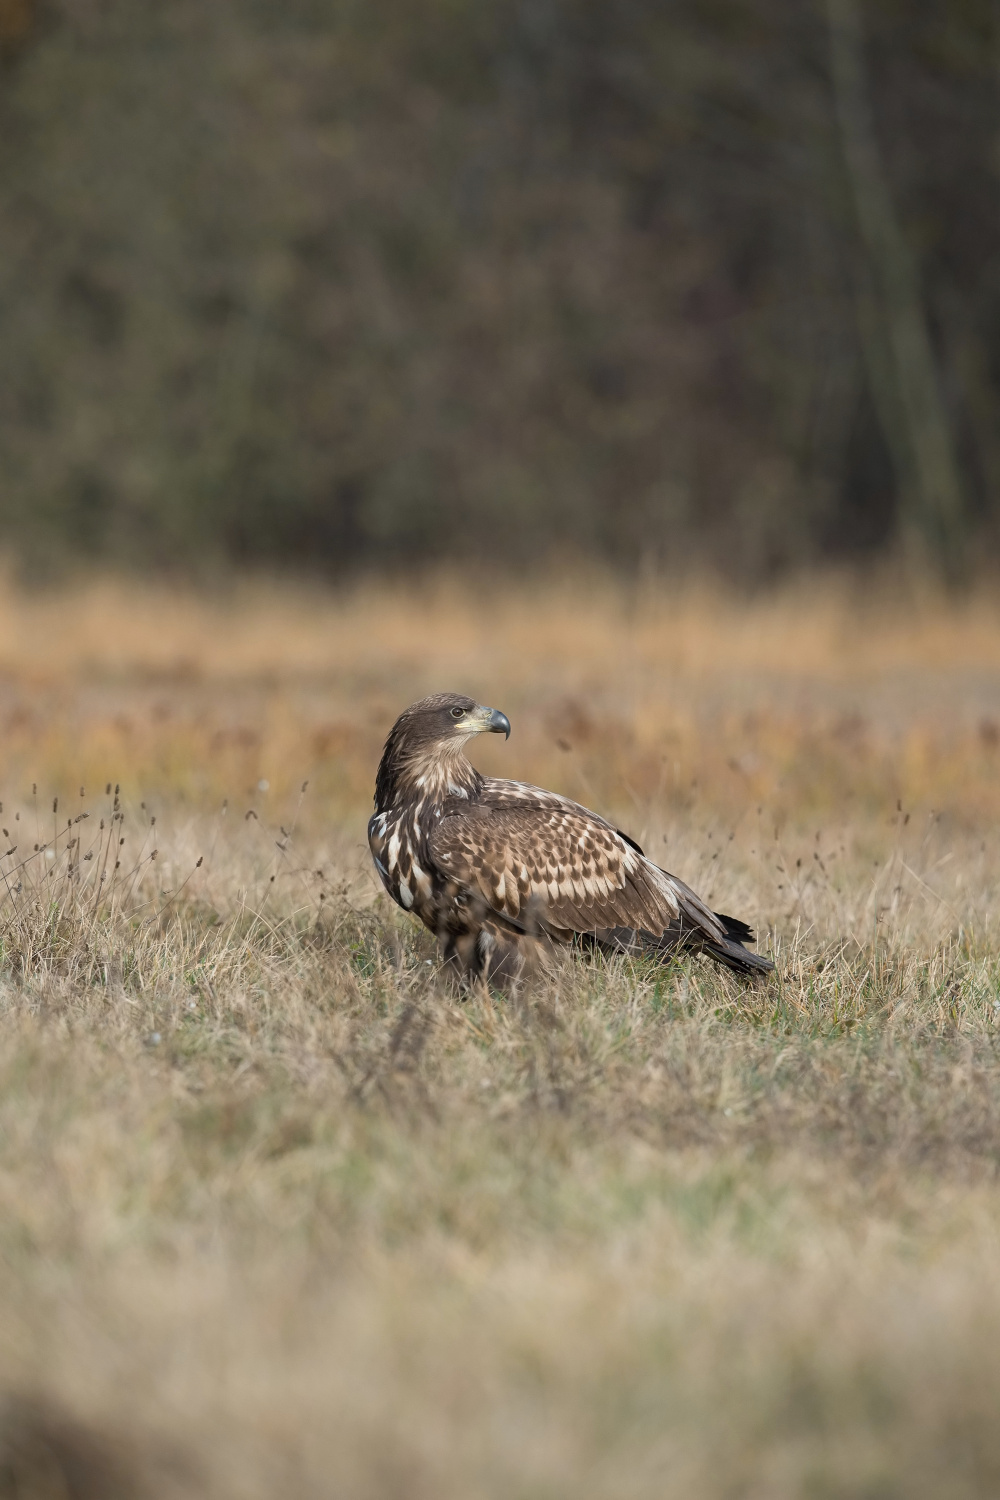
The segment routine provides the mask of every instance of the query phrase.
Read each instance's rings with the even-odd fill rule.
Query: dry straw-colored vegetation
[[[444,579],[418,593],[366,590],[338,598],[259,586],[213,601],[108,585],[52,598],[5,591],[0,604],[3,859],[0,874],[0,1496],[438,1497],[976,1497],[1000,1490],[1000,1115],[997,786],[1000,733],[1000,612],[984,595],[965,604],[900,597],[882,604],[830,586],[742,606],[708,590],[627,595],[587,577],[551,590]],[[750,917],[779,961],[775,983],[747,990],[709,966],[569,960],[543,988],[462,999],[443,984],[428,937],[375,896],[362,836],[379,742],[396,711],[424,690],[465,689],[511,715],[511,743],[482,745],[481,764],[556,786],[605,809],[722,908]]]

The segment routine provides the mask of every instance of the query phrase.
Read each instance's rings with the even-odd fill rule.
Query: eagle
[[[481,979],[501,984],[536,969],[558,947],[578,945],[612,953],[644,954],[664,958],[682,951],[703,953],[742,976],[759,976],[774,969],[772,961],[746,947],[755,937],[745,922],[711,910],[691,888],[650,861],[636,841],[602,817],[566,797],[521,782],[483,776],[465,756],[466,745],[479,733],[511,734],[508,716],[460,694],[441,693],[421,699],[402,713],[389,733],[377,772],[374,813],[367,828],[370,848],[382,885],[398,905],[417,916],[440,940],[445,958],[468,983]]]

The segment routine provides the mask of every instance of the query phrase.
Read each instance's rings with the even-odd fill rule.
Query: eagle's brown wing
[[[438,872],[453,879],[465,894],[518,927],[565,940],[576,934],[624,945],[628,935],[677,941],[687,934],[701,933],[710,942],[726,941],[725,925],[684,884],[649,862],[635,844],[600,817],[568,799],[519,783],[487,780],[481,798],[467,806],[455,806],[429,833],[429,849]]]

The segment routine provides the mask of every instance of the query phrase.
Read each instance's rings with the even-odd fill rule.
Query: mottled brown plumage
[[[375,813],[369,823],[369,844],[384,887],[398,904],[416,914],[441,940],[445,954],[467,977],[514,978],[556,946],[581,942],[606,950],[667,955],[680,948],[703,952],[743,975],[773,970],[771,961],[744,947],[754,936],[744,922],[712,912],[688,886],[649,861],[635,842],[595,813],[563,797],[523,783],[481,776],[463,753],[470,737],[482,732],[511,732],[506,716],[460,695],[440,694],[417,702],[399,717],[387,740],[376,780]]]

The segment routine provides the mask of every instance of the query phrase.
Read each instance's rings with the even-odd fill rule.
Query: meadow
[[[0,1496],[349,1500],[608,1500],[975,1497],[1000,1491],[1000,941],[996,917],[1000,884],[1000,606],[985,587],[959,602],[918,587],[816,581],[746,602],[707,585],[626,587],[583,572],[552,586],[442,575],[408,589],[365,584],[341,593],[256,581],[198,595],[104,580],[48,593],[5,587],[0,603]],[[440,974],[431,938],[377,894],[364,837],[380,743],[402,706],[437,689],[464,690],[510,715],[512,738],[474,746],[481,767],[555,787],[605,812],[719,908],[748,918],[778,965],[773,982],[748,988],[696,958],[669,965],[569,957],[543,985],[462,999]]]

